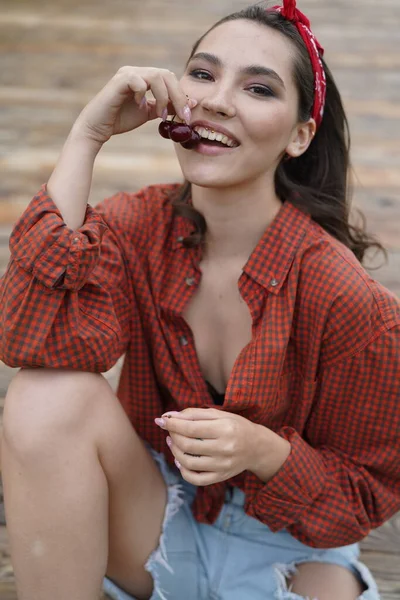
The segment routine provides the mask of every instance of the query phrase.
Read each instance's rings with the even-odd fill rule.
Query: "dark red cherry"
[[[170,129],[170,137],[174,142],[181,143],[189,141],[191,138],[192,133],[192,129],[188,125],[179,123],[172,122]]]
[[[166,139],[170,139],[170,135],[171,121],[161,121],[158,128],[159,133],[162,137]]]
[[[191,139],[186,142],[180,144],[186,149],[191,149],[195,147],[198,143],[200,141],[201,137],[196,131],[192,130],[191,131]]]

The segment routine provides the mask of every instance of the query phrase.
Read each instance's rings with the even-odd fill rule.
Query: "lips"
[[[196,120],[190,123],[190,125],[193,128],[197,126],[202,127],[211,131],[225,135],[230,139],[234,141],[237,145],[241,145],[240,144],[239,140],[227,129],[218,124],[214,124],[214,123],[203,120]]]
[[[232,140],[238,145],[240,145],[240,141],[236,138],[232,132],[220,125],[204,120],[196,120],[192,122],[191,121],[190,126],[192,129],[197,126],[202,127],[211,131],[225,135]],[[174,117],[174,121],[183,123],[185,121],[181,120],[177,115]]]

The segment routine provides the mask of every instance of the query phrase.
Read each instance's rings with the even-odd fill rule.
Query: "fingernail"
[[[188,105],[186,105],[183,109],[182,113],[183,113],[184,120],[185,120],[187,124],[190,124],[191,116],[191,111]]]
[[[194,99],[190,99],[188,102],[189,107],[192,109],[197,105],[197,101]]]
[[[161,427],[165,427],[166,423],[165,419],[161,418],[155,418],[155,423],[159,426]]]
[[[168,109],[166,108],[164,108],[162,112],[162,113],[161,117],[164,122],[167,118],[168,114]]]
[[[171,437],[168,436],[166,439],[166,444],[167,442],[168,447],[171,447],[172,443],[172,441]]]
[[[178,469],[181,469],[181,465],[179,461],[176,459],[174,461],[176,466],[177,466]]]
[[[178,412],[180,411],[170,411],[165,413],[161,416],[164,417],[170,417],[181,414]]]
[[[139,108],[141,109],[146,105],[147,101],[146,97],[145,95],[140,103]]]

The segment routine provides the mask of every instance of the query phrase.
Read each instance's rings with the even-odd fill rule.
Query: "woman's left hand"
[[[280,468],[290,452],[290,444],[285,440],[264,426],[254,423],[239,415],[216,409],[189,408],[177,413],[165,413],[161,420],[157,418],[156,423],[169,433],[167,442],[175,458],[175,463],[181,471],[183,478],[194,485],[203,486],[227,480],[246,470],[252,471],[264,481],[270,479]]]

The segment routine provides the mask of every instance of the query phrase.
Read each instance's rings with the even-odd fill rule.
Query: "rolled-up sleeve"
[[[285,528],[295,537],[309,546],[323,548],[336,547],[360,541],[373,529],[382,524],[400,509],[400,325],[395,325],[381,332],[364,348],[351,357],[344,358],[322,369],[313,408],[302,436],[291,427],[283,427],[278,433],[291,443],[291,453],[281,468],[259,491],[247,505],[246,512],[264,522],[274,531]]]
[[[10,238],[11,257],[5,274],[0,281],[0,358],[5,364],[15,367],[37,367],[72,368],[97,372],[104,372],[110,369],[124,352],[129,341],[130,323],[134,307],[127,270],[119,235],[107,222],[106,215],[102,215],[94,208],[87,204],[84,224],[75,231],[66,225],[59,210],[43,185],[16,224]]]

